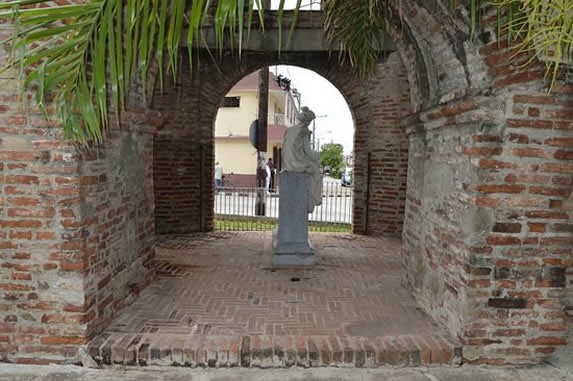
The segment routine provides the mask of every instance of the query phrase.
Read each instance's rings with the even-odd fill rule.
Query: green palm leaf
[[[21,73],[25,79],[24,83],[28,84],[33,81],[37,82],[36,100],[41,109],[45,112],[45,96],[52,93],[56,102],[62,102],[56,106],[60,120],[72,122],[68,130],[79,131],[73,137],[85,143],[88,136],[98,142],[102,139],[101,126],[107,123],[107,94],[105,94],[106,74],[95,68],[89,82],[87,74],[88,67],[87,60],[91,57],[97,58],[102,47],[106,48],[105,29],[99,30],[94,27],[105,13],[106,9],[111,9],[117,2],[100,0],[83,4],[46,8],[34,8],[20,9],[19,6],[39,4],[43,1],[25,1],[0,4],[0,9],[12,7],[11,15],[17,18],[15,33],[15,42],[11,54],[19,54],[19,57],[13,55],[9,67],[33,68],[28,74]],[[93,59],[90,67],[94,68],[102,64],[101,60]],[[78,111],[81,115],[82,124],[75,115]],[[98,105],[99,111],[94,113],[94,102]],[[1,13],[3,17],[8,13]]]
[[[0,17],[11,17],[15,33],[9,40],[0,42],[11,44],[11,55],[7,68],[19,70],[25,86],[37,82],[36,99],[41,108],[45,110],[46,95],[50,94],[67,137],[85,144],[91,141],[98,143],[103,140],[111,106],[117,118],[124,107],[129,86],[137,74],[145,87],[148,71],[153,60],[158,59],[160,85],[163,86],[164,60],[169,71],[177,78],[182,31],[186,29],[188,50],[191,54],[193,46],[201,41],[202,26],[214,21],[217,46],[221,52],[227,42],[240,52],[244,44],[244,31],[249,36],[254,12],[258,13],[260,26],[264,28],[263,1],[259,0],[145,0],[88,0],[82,4],[55,6],[48,0],[20,0],[0,3]],[[561,62],[573,63],[573,0],[469,0],[472,30],[478,29],[483,7],[492,4],[499,8],[500,31],[507,33],[509,39],[519,34],[522,42],[521,49],[543,59],[548,65],[547,74],[556,78]],[[377,66],[379,53],[385,41],[386,23],[389,7],[400,7],[400,0],[331,0],[323,2],[325,17],[325,36],[332,49],[340,51],[340,60],[354,66],[360,74],[366,74]],[[279,51],[282,47],[282,7],[285,1],[281,1],[277,17],[279,28]],[[301,1],[296,6],[291,32],[296,24]],[[445,0],[452,7],[458,6],[458,0]]]
[[[326,39],[332,48],[340,51],[340,61],[347,61],[358,70],[359,74],[366,74],[372,71],[378,63],[379,53],[384,44],[386,36],[386,24],[388,4],[389,0],[331,0],[326,3],[325,33]],[[360,25],[359,29],[356,25]]]
[[[531,57],[527,64],[534,60],[539,60],[545,64],[547,77],[551,78],[551,88],[558,76],[561,67],[567,67],[570,71],[573,64],[573,0],[492,0],[493,4],[498,7],[501,33],[506,32],[509,40],[517,39],[519,46],[518,53],[528,53]]]
[[[11,43],[11,54],[6,69],[19,69],[24,86],[37,83],[36,100],[41,110],[46,111],[46,96],[50,94],[67,137],[84,144],[91,142],[100,143],[104,137],[103,130],[108,124],[108,115],[111,107],[118,118],[125,105],[127,90],[137,74],[145,90],[148,71],[151,63],[155,59],[162,63],[166,53],[168,70],[177,77],[182,30],[188,26],[188,43],[191,53],[193,44],[198,42],[202,24],[210,21],[206,16],[211,10],[213,2],[209,0],[192,1],[190,9],[186,0],[90,0],[82,4],[55,6],[49,0],[20,0],[0,3],[0,17],[10,17],[14,27],[14,36],[1,44]],[[260,1],[229,0],[218,2],[215,12],[216,32],[219,46],[224,47],[226,29],[232,30],[231,36],[237,35],[239,50],[243,44],[243,31],[245,26],[249,32],[255,3]],[[164,66],[159,64],[160,83],[163,87]],[[248,26],[244,21],[245,5],[248,5]]]

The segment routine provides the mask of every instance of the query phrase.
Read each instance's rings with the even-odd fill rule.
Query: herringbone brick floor
[[[344,234],[312,234],[311,239],[316,251],[317,265],[305,268],[271,268],[271,232],[221,232],[208,234],[162,237],[158,240],[155,264],[157,278],[135,303],[123,311],[104,333],[94,339],[90,345],[91,354],[104,363],[175,364],[194,366],[318,366],[335,365],[358,366],[452,364],[460,360],[460,345],[449,337],[422,311],[400,282],[400,240],[375,238]]]

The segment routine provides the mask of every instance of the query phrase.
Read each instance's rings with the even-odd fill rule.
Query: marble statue
[[[308,127],[311,122],[316,118],[315,113],[306,107],[302,107],[300,112],[296,117],[299,122],[293,126],[287,128],[283,144],[282,153],[282,170],[288,172],[306,173],[310,175],[308,195],[308,213],[312,213],[315,206],[321,205],[322,201],[322,172],[320,168],[320,163],[319,154],[313,150],[310,145],[310,137],[311,133]]]

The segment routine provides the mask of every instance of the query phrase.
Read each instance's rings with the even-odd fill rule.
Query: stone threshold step
[[[257,367],[261,368],[310,367],[323,367],[330,366],[341,367],[374,368],[387,366],[402,367],[411,367],[437,365],[457,366],[461,364],[462,356],[462,346],[441,336],[419,335],[409,335],[374,337],[328,336],[229,336],[162,334],[101,334],[89,343],[89,354],[101,364],[110,365],[116,364],[148,366],[221,367]]]

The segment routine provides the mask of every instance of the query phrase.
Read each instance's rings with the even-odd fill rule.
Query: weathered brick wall
[[[84,273],[85,302],[82,307],[93,320],[88,322],[88,333],[90,337],[104,329],[120,310],[126,305],[130,304],[149,283],[153,274],[150,262],[154,254],[155,231],[154,226],[154,200],[152,171],[153,155],[153,131],[141,126],[136,127],[125,124],[121,131],[115,131],[107,138],[104,146],[82,155],[78,180],[82,186],[79,202],[74,205],[70,205],[68,211],[70,224],[81,224],[81,235],[77,242],[84,246],[85,254],[76,267]]]
[[[573,214],[565,208],[566,200],[571,197],[573,182],[572,148],[573,144],[573,86],[558,83],[550,93],[542,79],[544,69],[535,63],[528,66],[521,65],[528,58],[515,55],[513,50],[493,42],[482,49],[492,80],[493,95],[497,97],[503,113],[499,133],[482,140],[476,146],[476,164],[484,176],[472,188],[475,195],[474,203],[493,220],[479,240],[474,240],[474,249],[479,252],[470,271],[474,288],[476,307],[482,309],[478,319],[488,319],[495,324],[486,327],[477,319],[469,325],[468,332],[488,362],[504,363],[508,357],[517,362],[542,357],[555,351],[555,346],[566,344],[563,305],[567,268],[571,267],[573,240]]]
[[[569,314],[573,314],[573,262],[570,256],[569,259],[565,261],[566,269],[567,267],[566,278],[567,283],[566,288],[566,293],[564,297],[564,305]],[[564,209],[569,213],[573,212],[573,193],[564,203]],[[571,342],[570,335],[569,336],[569,343]]]
[[[0,81],[0,360],[38,363],[59,362],[74,356],[78,347],[103,328],[150,280],[152,273],[148,263],[153,253],[154,227],[153,193],[151,172],[153,129],[144,128],[146,112],[127,113],[122,132],[111,132],[103,146],[91,149],[79,149],[63,141],[62,131],[57,124],[44,121],[39,111],[28,102],[24,106],[18,98],[18,83],[5,73]],[[0,48],[0,66],[6,61],[5,51]],[[2,29],[0,39],[8,36],[9,30]],[[135,100],[140,89],[134,87]]]
[[[79,182],[73,182],[78,173],[78,162],[73,148],[61,142],[60,130],[56,128],[47,128],[38,112],[31,109],[24,110],[17,94],[18,83],[10,78],[11,72],[6,72],[0,80],[0,323],[0,359],[6,360],[18,357],[32,361],[36,358],[60,358],[75,351],[75,345],[85,343],[87,314],[68,308],[82,305],[84,301],[83,283],[85,278],[69,264],[76,258],[83,258],[83,251],[76,241],[82,235],[79,226],[66,226],[65,210],[79,199]],[[6,56],[4,49],[0,49],[0,65],[4,64]],[[0,39],[7,38],[9,31],[4,28],[0,33]],[[60,321],[52,321],[57,315]]]
[[[405,70],[398,53],[392,53],[379,66],[377,72],[366,80],[367,97],[368,101],[366,107],[368,111],[364,123],[357,123],[355,135],[355,201],[354,220],[355,232],[371,235],[401,235],[404,213],[408,155],[408,139],[400,120],[410,113],[410,92]],[[363,231],[358,231],[358,227],[362,227]],[[360,214],[362,206],[365,210]]]
[[[523,190],[511,206],[517,207],[518,217],[510,218],[516,233],[521,223],[520,237],[524,245],[528,236],[530,247],[522,249],[514,264],[521,267],[520,262],[527,264],[534,256],[537,260],[537,285],[552,285],[558,288],[566,286],[565,296],[557,290],[546,294],[554,297],[561,295],[566,309],[573,309],[573,257],[573,217],[572,208],[573,192],[573,86],[558,81],[549,92],[547,82],[540,79],[544,77],[543,69],[536,64],[525,65],[529,57],[515,54],[515,49],[509,49],[503,40],[501,45],[489,45],[482,50],[494,81],[494,87],[504,89],[506,101],[505,140],[508,147],[504,151],[504,160],[516,163],[506,168],[504,180]],[[505,251],[512,255],[515,251]],[[540,281],[549,278],[553,281]]]
[[[165,116],[165,122],[155,138],[154,175],[156,217],[155,221],[157,233],[162,234],[195,232],[212,230],[212,196],[213,183],[211,174],[213,145],[213,136],[203,136],[199,115],[201,111],[199,104],[199,93],[189,72],[188,66],[184,66],[184,72],[181,76],[179,83],[175,84],[168,78],[163,89],[156,87],[152,107]]]
[[[14,95],[5,91],[11,84],[3,79],[0,94],[0,158],[0,228],[0,360],[12,360],[17,357],[23,361],[33,361],[37,358],[47,359],[68,356],[75,352],[75,346],[86,342],[87,322],[90,318],[84,309],[84,277],[75,265],[85,257],[81,235],[81,227],[68,219],[67,211],[70,205],[76,204],[80,197],[80,187],[78,179],[78,163],[73,148],[61,143],[61,137],[57,129],[43,128],[40,115],[22,111],[21,104]]]
[[[207,166],[202,166],[202,147],[201,143],[194,141],[191,136],[172,136],[162,133],[157,136],[155,141],[156,149],[154,160],[154,169],[155,177],[154,184],[156,196],[155,202],[156,208],[156,227],[159,234],[185,233],[207,231],[203,226],[206,217],[207,209],[202,200],[201,183],[202,171],[207,170]]]
[[[156,89],[152,108],[162,112],[167,121],[159,131],[155,143],[155,158],[156,228],[159,233],[179,233],[211,230],[213,217],[213,128],[217,110],[221,100],[231,87],[242,78],[263,65],[282,63],[295,64],[313,70],[333,82],[346,98],[356,122],[355,153],[357,163],[354,173],[355,202],[353,230],[357,233],[382,234],[399,234],[401,230],[405,198],[407,151],[406,137],[400,126],[400,117],[406,114],[409,106],[409,96],[404,70],[397,55],[393,54],[381,64],[379,72],[367,79],[360,80],[346,69],[342,68],[324,52],[312,53],[283,53],[280,63],[276,56],[245,52],[240,63],[232,55],[227,55],[217,64],[220,71],[214,70],[208,56],[202,57],[200,66],[191,73],[184,71],[178,85],[167,84],[162,91]],[[375,167],[368,168],[367,159],[369,152]],[[365,190],[370,180],[370,190]]]
[[[571,212],[563,207],[571,192],[570,163],[559,159],[571,153],[564,148],[572,142],[560,133],[549,133],[543,124],[558,125],[559,121],[514,120],[525,102],[537,109],[543,104],[540,116],[564,111],[563,106],[554,95],[543,93],[524,95],[518,89],[504,90],[502,96],[492,99],[472,96],[472,100],[441,108],[439,120],[423,123],[422,131],[411,134],[407,209],[404,235],[405,275],[419,300],[432,315],[465,340],[464,355],[468,361],[494,363],[527,362],[554,351],[554,345],[565,344],[562,298],[567,268],[571,268]],[[488,115],[483,103],[500,105],[507,112],[501,122],[483,120],[465,125],[447,126],[446,112],[450,117],[473,119],[477,114]],[[462,111],[467,107],[477,107],[475,111]],[[431,118],[432,113],[424,113],[423,119]],[[444,126],[438,126],[436,122],[441,119]]]
[[[1,128],[3,168],[0,175],[2,207],[0,211],[2,268],[0,286],[1,303],[0,316],[0,357],[7,360],[26,361],[57,361],[75,354],[77,346],[102,329],[150,280],[149,261],[153,253],[153,194],[150,172],[152,135],[133,132],[124,132],[108,140],[105,148],[79,153],[62,142],[54,129],[22,127]],[[41,122],[25,112],[27,123]]]
[[[395,35],[398,48],[409,74],[414,108],[421,111],[405,119],[410,138],[410,151],[406,215],[403,235],[405,279],[426,310],[464,341],[465,362],[502,364],[538,361],[566,342],[562,299],[564,295],[567,268],[571,268],[571,213],[565,206],[570,198],[573,172],[571,168],[571,87],[559,84],[551,94],[544,85],[540,68],[537,64],[522,68],[525,57],[516,56],[501,42],[492,40],[478,52],[479,42],[454,43],[449,51],[442,42],[463,39],[464,30],[455,33],[442,16],[442,9],[406,1],[404,33]],[[494,32],[481,37],[495,39]],[[438,68],[452,68],[449,73]]]
[[[475,309],[472,289],[478,284],[472,284],[466,268],[473,263],[471,243],[480,237],[491,223],[490,215],[479,210],[471,203],[472,195],[471,185],[481,181],[481,174],[472,161],[476,154],[490,151],[490,149],[474,149],[474,141],[482,141],[482,132],[487,119],[469,123],[451,123],[451,118],[471,120],[480,113],[479,104],[484,100],[473,97],[469,99],[459,100],[411,117],[407,120],[410,137],[410,158],[408,166],[408,187],[403,245],[405,270],[404,276],[419,301],[429,313],[446,326],[450,332],[465,339],[465,325],[474,318]],[[488,134],[496,133],[493,126]]]
[[[487,86],[487,75],[476,43],[469,41],[470,37],[468,11],[460,6],[452,13],[444,2],[416,0],[404,0],[389,7],[388,22],[389,34],[403,60],[410,86],[411,107],[414,112],[425,110],[439,104],[443,104],[464,95],[468,89],[478,89]],[[467,0],[459,5],[468,5]]]
[[[0,186],[0,256],[2,263],[0,273],[0,358],[11,361],[26,362],[60,361],[75,354],[77,347],[103,328],[149,281],[151,275],[148,262],[153,253],[153,193],[150,168],[152,148],[152,136],[146,133],[124,132],[108,139],[105,147],[81,152],[62,142],[58,128],[42,128],[41,116],[33,111],[23,111],[16,99],[0,94],[4,111],[0,115],[1,151]]]

